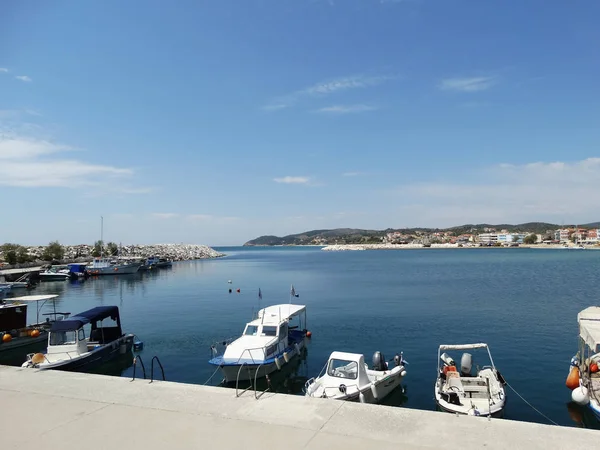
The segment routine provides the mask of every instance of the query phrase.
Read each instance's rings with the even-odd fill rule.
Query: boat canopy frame
[[[116,322],[119,334],[122,334],[119,310],[117,306],[99,306],[78,314],[67,319],[53,322],[51,327],[50,332],[71,331],[81,328],[85,325],[91,323],[92,325],[92,330],[97,329],[97,322],[105,319],[110,318]]]
[[[255,321],[259,320],[261,324],[273,322],[268,319],[277,317],[277,322],[281,323],[284,321],[289,321],[298,315],[301,326],[303,317],[304,321],[304,329],[307,329],[306,305],[288,304],[279,304],[275,305],[269,306],[258,311]]]
[[[440,362],[441,360],[441,352],[447,350],[460,350],[477,349],[484,348],[487,350],[488,356],[490,360],[492,369],[495,371],[496,370],[495,366],[488,344],[484,343],[475,343],[471,344],[467,344],[447,345],[440,345],[438,349],[438,359],[437,357],[438,365],[438,373],[441,368]]]

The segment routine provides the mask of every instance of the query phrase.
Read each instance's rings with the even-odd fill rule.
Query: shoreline
[[[503,246],[458,246],[458,244],[431,244],[431,246],[425,246],[422,244],[335,244],[325,246],[320,250],[327,251],[354,251],[377,250],[396,250],[437,249],[510,249],[518,250],[519,249],[547,249],[554,250],[561,249],[578,250],[574,246],[566,247],[561,244],[521,244],[517,247]],[[600,250],[600,246],[587,246],[584,250]]]

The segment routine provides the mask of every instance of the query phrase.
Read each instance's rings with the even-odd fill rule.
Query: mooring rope
[[[507,382],[506,381],[506,385],[519,397],[529,406],[535,411],[551,423],[558,426],[559,424],[554,421],[537,409],[520,394]]]

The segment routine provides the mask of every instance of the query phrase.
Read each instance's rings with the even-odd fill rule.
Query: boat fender
[[[295,343],[295,348],[297,356],[298,355],[300,355],[300,348],[298,343]]]
[[[588,389],[584,386],[580,386],[572,391],[572,400],[579,405],[586,405],[589,403],[590,399],[588,393]]]
[[[347,390],[346,385],[342,384],[339,385],[339,390],[342,394],[346,394]]]
[[[377,388],[374,382],[373,384],[372,382],[371,387],[371,391],[373,396],[375,400],[377,400],[379,399],[378,396]]]
[[[276,357],[274,361],[275,361],[275,364],[278,370],[281,370],[281,362],[279,357]]]
[[[573,390],[577,388],[580,384],[579,379],[580,381],[580,375],[579,368],[576,366],[572,366],[569,374],[566,380],[566,385],[569,389]]]
[[[290,352],[284,352],[283,357],[285,362],[288,363],[290,358]]]
[[[364,395],[361,391],[361,393],[359,393],[359,399],[360,403],[366,403],[366,400]]]
[[[401,377],[405,377],[407,375],[407,371],[406,370],[402,370],[402,372],[400,374]]]
[[[127,346],[125,342],[121,343],[119,348],[119,352],[121,355],[125,354],[127,350]]]

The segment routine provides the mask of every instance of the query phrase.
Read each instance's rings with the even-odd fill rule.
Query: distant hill
[[[348,228],[314,230],[280,237],[271,235],[258,237],[245,243],[244,246],[308,245],[354,244],[363,243],[380,243],[387,233],[394,232],[400,232],[407,235],[449,231],[457,235],[468,233],[483,233],[485,228],[492,228],[498,231],[505,229],[510,232],[518,232],[544,234],[549,230],[561,229],[561,225],[541,222],[531,222],[520,224],[468,224],[446,228],[415,228],[375,230],[356,229]],[[582,228],[600,228],[600,222],[578,225]],[[575,225],[565,225],[563,227],[574,227]]]

